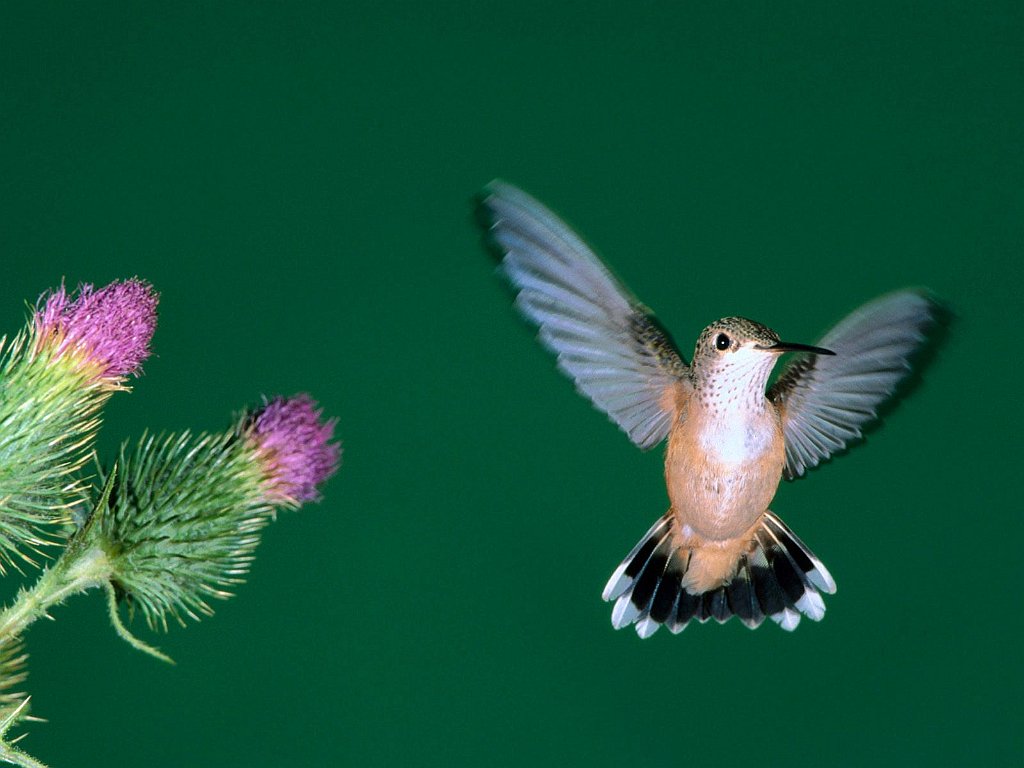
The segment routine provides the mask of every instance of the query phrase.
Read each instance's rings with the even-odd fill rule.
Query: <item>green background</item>
[[[1006,765],[1024,760],[1020,466],[1021,253],[1024,246],[1024,13],[1019,3],[542,3],[5,4],[0,14],[0,328],[15,332],[36,295],[62,280],[104,282],[138,273],[162,292],[161,319],[144,377],[110,404],[99,448],[108,457],[122,438],[154,429],[217,429],[260,395],[309,390],[340,423],[345,463],[320,504],[283,517],[267,532],[249,582],[209,620],[159,637],[135,627],[179,662],[170,668],[132,650],[110,631],[100,594],[74,598],[28,632],[33,708],[50,722],[31,725],[25,747],[54,766],[485,765]],[[471,216],[473,195],[495,175],[515,182],[566,215],[685,346],[714,318],[742,313],[808,343],[857,304],[893,288],[924,284],[948,301],[958,319],[920,386],[861,447],[779,491],[773,507],[824,560],[840,585],[821,624],[804,621],[795,633],[712,624],[644,640],[612,629],[600,592],[610,572],[666,505],[659,451],[643,454],[578,396],[514,314]]]

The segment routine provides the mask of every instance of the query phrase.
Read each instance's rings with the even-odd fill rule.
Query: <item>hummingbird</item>
[[[822,594],[834,594],[837,585],[824,565],[769,507],[783,478],[793,480],[857,440],[910,369],[910,361],[926,339],[937,304],[923,291],[908,289],[883,295],[854,310],[813,345],[783,341],[772,328],[742,317],[725,317],[710,324],[699,335],[688,363],[667,331],[566,223],[528,194],[505,182],[493,181],[479,201],[502,272],[515,291],[518,311],[539,327],[539,341],[557,356],[557,367],[643,451],[667,441],[663,471],[670,505],[613,572],[601,596],[614,603],[611,620],[617,630],[632,624],[643,639],[663,625],[676,634],[693,621],[723,623],[733,616],[754,629],[768,617],[786,630],[794,630],[803,616],[818,622],[826,613]],[[781,355],[795,353],[773,384],[767,382]]]

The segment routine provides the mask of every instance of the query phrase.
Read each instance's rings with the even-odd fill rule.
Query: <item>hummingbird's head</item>
[[[717,321],[704,329],[696,343],[692,367],[698,389],[706,396],[723,403],[749,399],[758,404],[763,398],[768,377],[782,352],[800,351],[833,356],[831,351],[819,347],[782,341],[775,331],[757,322],[741,317],[728,317]]]

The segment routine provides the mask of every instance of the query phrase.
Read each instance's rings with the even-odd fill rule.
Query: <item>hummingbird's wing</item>
[[[598,259],[596,255],[560,219],[525,192],[497,180],[489,185],[481,205],[489,219],[493,241],[502,252],[501,270],[517,291],[516,307],[540,328],[539,338],[557,357],[559,368],[575,381],[577,389],[608,415],[642,449],[650,449],[666,437],[677,412],[678,395],[690,387],[687,366],[667,332]]]
[[[835,356],[805,355],[793,360],[768,392],[767,397],[780,408],[786,449],[785,475],[789,480],[799,476],[861,436],[862,428],[876,418],[878,408],[910,370],[909,359],[925,339],[925,329],[933,321],[935,305],[923,294],[913,291],[900,291],[885,295],[858,308],[828,332],[816,345],[835,351]]]

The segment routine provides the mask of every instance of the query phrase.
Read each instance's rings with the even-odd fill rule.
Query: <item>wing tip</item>
[[[493,209],[492,202],[495,198],[502,198],[507,196],[509,191],[517,188],[501,179],[496,177],[485,184],[473,197],[474,204],[478,208]]]
[[[950,304],[928,287],[910,286],[883,294],[859,306],[826,333],[818,343],[836,350],[853,363],[835,362],[826,370],[804,365],[799,361],[784,370],[769,390],[769,398],[786,406],[786,480],[795,480],[814,468],[847,451],[880,425],[895,406],[922,383],[923,375],[942,347],[956,316]],[[805,377],[820,379],[816,405],[805,397],[801,402],[793,398],[793,391],[799,388]],[[831,419],[815,415],[814,408],[824,406],[845,410],[845,420],[834,424]],[[858,370],[858,349],[866,361],[876,361],[879,368]],[[861,397],[874,396],[877,402],[866,406],[849,401],[852,396]],[[863,393],[856,390],[870,375],[876,379]],[[791,412],[802,409],[809,412],[802,418],[790,418]],[[831,392],[832,403],[820,392]],[[844,337],[851,348],[842,350]],[[841,402],[845,392],[847,402]],[[882,344],[879,338],[889,339]],[[835,386],[844,381],[844,387]]]

